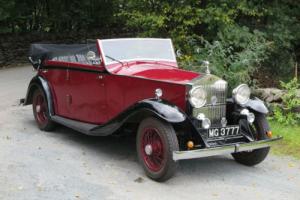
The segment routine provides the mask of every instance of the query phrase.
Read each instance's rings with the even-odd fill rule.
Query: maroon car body
[[[24,105],[33,104],[33,112],[38,125],[41,130],[49,131],[53,129],[56,123],[62,124],[85,134],[96,136],[104,136],[119,133],[125,127],[130,129],[137,139],[137,150],[138,156],[148,176],[160,182],[171,177],[175,170],[178,160],[196,158],[227,153],[233,153],[234,158],[239,162],[248,165],[253,165],[262,161],[268,153],[270,143],[279,138],[270,138],[271,133],[265,117],[268,111],[261,101],[250,97],[249,88],[244,84],[237,87],[233,92],[232,98],[227,92],[227,82],[209,73],[209,66],[204,74],[182,70],[178,68],[171,40],[167,39],[140,39],[133,39],[96,40],[92,43],[73,45],[32,44],[29,58],[37,73],[30,83]]]
[[[40,71],[39,75],[47,80],[51,83],[55,113],[68,118],[90,123],[99,124],[103,124],[116,117],[120,113],[135,103],[142,100],[155,97],[154,92],[157,87],[161,88],[164,92],[164,99],[176,105],[185,112],[186,109],[186,96],[182,95],[186,90],[186,84],[193,79],[200,75],[196,73],[178,69],[175,63],[166,64],[157,62],[138,62],[130,63],[123,69],[114,72],[108,73],[104,66],[99,66],[77,65],[54,61],[46,61],[43,66],[49,69]],[[67,66],[68,70],[62,72]]]

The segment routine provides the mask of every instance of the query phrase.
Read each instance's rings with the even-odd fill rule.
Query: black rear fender
[[[53,107],[52,96],[50,88],[48,82],[42,77],[40,76],[36,76],[32,78],[28,87],[26,97],[25,97],[23,105],[28,105],[32,104],[33,96],[35,90],[41,88],[45,94],[47,101],[49,112],[51,116],[54,115],[54,111]]]

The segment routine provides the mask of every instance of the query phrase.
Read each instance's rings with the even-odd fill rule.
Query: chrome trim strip
[[[262,148],[269,147],[271,146],[271,144],[277,141],[282,139],[282,136],[278,136],[278,137],[270,139],[263,140],[247,143],[238,144],[225,146],[221,147],[210,148],[194,150],[184,151],[173,151],[173,159],[174,161],[188,159],[193,159],[197,158],[213,156],[227,154],[235,153],[245,151],[249,151]]]

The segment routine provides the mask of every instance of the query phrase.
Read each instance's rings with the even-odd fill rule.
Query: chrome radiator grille
[[[219,126],[221,123],[221,119],[226,117],[226,108],[227,88],[227,82],[226,82],[222,80],[218,80],[213,83],[209,85],[201,85],[202,88],[206,91],[207,95],[207,100],[205,106],[200,108],[194,108],[193,111],[193,117],[197,117],[199,113],[203,113],[205,116],[211,120],[212,126]]]

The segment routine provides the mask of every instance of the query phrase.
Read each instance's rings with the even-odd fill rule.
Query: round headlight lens
[[[235,101],[239,104],[243,105],[247,103],[250,97],[251,91],[247,84],[242,84],[240,85],[233,90],[233,97]]]
[[[205,105],[206,101],[207,95],[204,89],[200,87],[196,87],[192,89],[189,94],[190,94],[189,100],[192,106],[196,108],[199,108]]]

